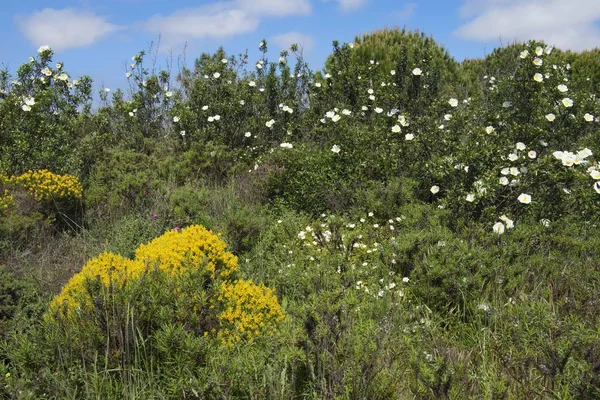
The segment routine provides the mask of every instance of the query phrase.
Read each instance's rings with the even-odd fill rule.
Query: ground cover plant
[[[0,397],[12,399],[63,398],[354,399],[591,399],[600,397],[600,157],[600,103],[596,95],[599,71],[597,52],[567,53],[537,41],[510,44],[481,59],[455,62],[442,46],[422,33],[388,28],[357,37],[354,43],[333,43],[331,55],[320,70],[311,70],[296,45],[272,57],[266,41],[260,41],[261,59],[226,54],[225,50],[200,55],[191,68],[155,72],[146,66],[146,52],[135,54],[125,76],[132,93],[100,91],[101,107],[92,109],[90,78],[73,78],[45,46],[12,76],[5,70],[0,78]]]

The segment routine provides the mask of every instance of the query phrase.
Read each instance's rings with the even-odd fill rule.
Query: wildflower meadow
[[[259,41],[259,59],[218,51],[199,55],[190,66],[156,68],[146,50],[133,55],[122,76],[124,90],[96,86],[88,76],[74,76],[46,45],[14,71],[0,71],[0,399],[600,399],[600,97],[600,51],[574,53],[534,41],[497,48],[485,57],[457,62],[442,46],[422,32],[388,28],[357,36],[353,43],[335,43],[323,66],[308,66],[298,45],[273,55],[266,40]]]

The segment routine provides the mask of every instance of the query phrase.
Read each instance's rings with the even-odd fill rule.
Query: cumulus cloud
[[[17,17],[16,21],[20,29],[24,34],[35,46],[48,45],[55,51],[61,51],[73,48],[86,47],[100,41],[108,35],[124,28],[108,22],[105,17],[98,16],[90,12],[78,11],[74,9],[59,9],[46,8],[26,16]]]
[[[597,25],[600,20],[600,1],[594,0],[467,0],[460,11],[461,15],[469,20],[455,31],[456,35],[464,39],[486,42],[501,39],[505,42],[516,40],[523,41],[533,39],[542,40],[563,49],[569,49],[577,51],[597,47],[600,42],[600,29]]]
[[[401,20],[407,20],[411,18],[415,13],[418,6],[419,5],[415,2],[411,2],[404,4],[402,8],[398,11],[394,13],[394,17]]]
[[[311,13],[310,0],[233,0],[231,1],[210,3],[199,7],[178,10],[167,16],[158,15],[153,17],[144,24],[146,29],[154,33],[160,33],[163,40],[169,45],[190,39],[213,38],[224,38],[255,31],[264,17],[282,17],[294,15],[306,15]]]
[[[311,36],[297,32],[290,32],[281,34],[271,37],[271,41],[282,50],[288,50],[292,44],[298,44],[299,47],[305,54],[311,51],[314,45],[314,40]]]
[[[311,11],[310,0],[238,0],[238,7],[247,10],[255,12],[253,13],[269,16],[308,15]]]
[[[153,32],[160,33],[166,37],[197,38],[213,37],[218,38],[227,37],[250,32],[256,29],[259,24],[259,19],[257,15],[240,8],[231,7],[230,4],[220,4],[211,4],[196,8],[179,10],[167,16],[156,16],[147,21],[145,25],[146,29]]]
[[[349,12],[357,10],[361,8],[367,4],[370,0],[323,0],[321,1],[329,2],[334,1],[338,3],[339,7],[340,10],[344,12]]]

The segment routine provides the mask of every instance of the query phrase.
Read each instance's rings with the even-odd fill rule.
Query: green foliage
[[[56,73],[44,83],[35,79],[51,61],[48,50],[18,71],[17,83],[10,84],[7,72],[0,76],[0,127],[2,131],[0,169],[0,262],[20,274],[0,273],[0,398],[115,398],[443,399],[597,398],[600,394],[600,319],[598,255],[600,236],[600,144],[597,50],[575,53],[552,49],[541,42],[513,43],[479,59],[456,63],[440,45],[420,32],[386,29],[357,37],[353,45],[336,43],[322,71],[313,75],[296,45],[271,58],[266,41],[260,43],[261,59],[228,55],[222,50],[202,55],[176,73],[147,65],[144,51],[136,55],[128,70],[129,97],[122,91],[100,91],[101,107],[91,113],[87,79],[77,88]],[[186,252],[185,265],[206,266],[173,281],[164,270],[145,270],[136,248],[166,230],[165,240],[151,252],[158,259],[173,257],[178,232],[196,223],[223,233],[222,239],[237,255],[248,280],[211,275],[209,264]],[[49,166],[78,175],[84,186],[80,231],[57,235],[53,218],[66,210],[55,203],[42,205],[18,191],[9,193],[5,174]],[[90,257],[110,250],[130,258],[127,269],[120,263],[99,268],[79,285],[83,306],[74,320],[41,321],[47,296],[70,277]],[[261,318],[244,314],[250,308],[266,310],[274,294],[256,281],[275,289],[285,318],[268,337],[251,333],[271,326]],[[21,276],[33,276],[43,291]],[[103,281],[108,275],[127,279]]]

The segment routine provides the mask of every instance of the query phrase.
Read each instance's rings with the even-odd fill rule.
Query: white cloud
[[[305,15],[310,14],[311,10],[310,0],[238,0],[238,4],[240,8],[259,14],[269,16]]]
[[[212,4],[196,8],[179,10],[165,17],[161,16],[156,16],[147,21],[145,25],[146,29],[162,35],[167,38],[179,37],[186,39],[212,37],[221,38],[250,32],[256,29],[259,24],[259,20],[256,15],[239,8],[231,7],[231,3],[222,3],[218,4]]]
[[[145,28],[154,33],[160,33],[162,39],[168,46],[191,39],[210,38],[224,38],[255,31],[264,17],[282,17],[294,15],[306,15],[311,13],[310,0],[233,0],[222,2],[215,2],[199,7],[179,10],[167,16],[158,15],[145,22]]]
[[[341,11],[345,12],[349,12],[357,10],[366,5],[370,0],[324,0],[322,1],[328,2],[333,1],[337,2]]]
[[[401,20],[407,20],[411,18],[414,14],[417,8],[418,4],[415,2],[411,2],[404,4],[404,5],[400,10],[395,13],[394,12],[394,17]]]
[[[292,44],[298,44],[299,49],[303,50],[304,54],[305,54],[311,51],[314,45],[314,40],[311,36],[297,32],[289,32],[287,33],[280,34],[271,38],[271,41],[275,43],[281,50],[285,50],[289,49]]]
[[[79,11],[72,9],[65,9],[59,10],[50,8],[46,8],[28,16],[16,18],[17,23],[24,34],[35,46],[48,45],[55,51],[61,51],[73,48],[87,47],[101,40],[108,35],[124,28],[107,22],[105,17],[98,16],[90,12]]]
[[[486,42],[500,39],[504,42],[509,42],[514,40],[523,41],[531,39],[537,39],[556,46],[562,49],[569,49],[577,51],[597,47],[600,42],[600,29],[597,25],[600,20],[600,1],[594,0],[467,0],[460,11],[461,16],[472,19],[457,29],[454,33],[461,38]]]

